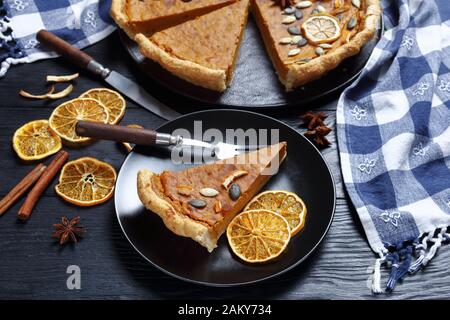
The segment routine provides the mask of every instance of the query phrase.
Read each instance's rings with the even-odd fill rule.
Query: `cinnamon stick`
[[[27,190],[35,183],[42,174],[47,167],[41,163],[39,164],[32,170],[12,189],[10,191],[0,202],[0,216],[4,214]]]
[[[38,201],[41,195],[45,190],[59,171],[63,165],[67,161],[69,154],[65,151],[59,151],[48,166],[43,173],[33,188],[29,193],[23,205],[20,209],[18,214],[18,218],[22,220],[27,220],[30,216],[34,207]]]

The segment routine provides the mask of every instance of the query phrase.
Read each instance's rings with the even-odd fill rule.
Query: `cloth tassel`
[[[0,77],[4,76],[12,64],[13,65],[28,62],[28,58],[23,56],[22,50],[18,47],[17,43],[13,44],[9,43],[14,40],[11,32],[8,33],[8,30],[11,30],[9,18],[6,16],[2,16],[4,17],[0,17],[0,48],[7,53],[0,56]]]
[[[411,245],[410,245],[405,248],[403,253],[404,257],[403,261],[398,270],[397,269],[396,280],[398,281],[404,278],[405,275],[407,274],[411,264],[412,260],[412,253],[413,249]]]
[[[28,58],[26,57],[22,58],[17,58],[19,59],[12,58],[8,58],[3,61],[0,65],[0,78],[4,76],[9,69],[11,65],[15,65],[28,62]]]
[[[375,260],[374,271],[372,279],[372,287],[371,285],[372,292],[378,294],[384,292],[381,288],[381,265],[385,263],[386,259],[384,255],[381,255],[383,256]]]
[[[394,289],[397,282],[397,273],[399,266],[399,260],[400,258],[398,252],[394,252],[389,254],[386,260],[392,263],[391,268],[390,275],[387,282],[386,289],[387,292],[390,292]]]
[[[423,237],[422,242],[415,247],[415,250],[420,252],[419,256],[414,263],[412,263],[408,271],[411,275],[415,273],[422,268],[423,264],[423,263],[428,245],[428,238],[430,238],[431,240],[432,234],[427,235],[429,236]]]
[[[429,262],[435,255],[438,249],[441,247],[443,238],[442,233],[443,230],[445,234],[445,230],[443,228],[440,233],[437,235],[437,239],[431,239],[432,243],[433,241],[434,243],[430,248],[429,252],[428,253],[424,258],[422,263],[424,267],[425,266],[429,263]]]
[[[419,270],[420,270],[423,265],[424,264],[422,264],[425,257],[425,251],[423,251],[419,257],[414,263],[412,263],[408,271],[409,274],[414,274]]]
[[[442,244],[446,243],[450,241],[450,236],[447,232],[446,234],[447,228],[445,227],[440,230],[436,238],[434,237],[434,233],[430,232],[427,236],[423,238],[422,243],[417,246],[416,249],[420,250],[421,253],[419,257],[410,267],[408,271],[410,274],[414,274],[423,267],[427,265],[430,261],[436,254],[438,249],[442,246]],[[428,244],[428,242],[435,242],[429,249],[428,253],[426,252]]]

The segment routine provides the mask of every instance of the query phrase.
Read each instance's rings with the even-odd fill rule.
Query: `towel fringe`
[[[8,16],[7,8],[0,4],[0,11],[4,14],[0,16],[0,50],[1,48],[0,59],[1,62],[0,67],[0,78],[4,76],[10,67],[11,65],[15,65],[20,63],[24,63],[28,62],[28,58],[25,55],[23,50],[19,44],[14,38],[12,29],[10,24],[10,20]]]
[[[383,291],[381,288],[381,265],[383,265],[386,261],[386,257],[385,253],[381,252],[380,253],[380,258],[376,259],[375,262],[373,275],[372,280],[372,284],[371,289],[372,287],[372,292],[378,294],[383,293]]]
[[[413,274],[417,272],[422,266],[423,261],[425,257],[427,248],[428,248],[428,241],[433,237],[433,233],[429,233],[428,235],[423,237],[422,242],[418,244],[416,244],[415,249],[416,253],[420,253],[419,256],[414,263],[412,263],[408,271],[409,274]]]
[[[391,245],[384,251],[379,253],[380,257],[375,260],[374,269],[371,288],[373,293],[378,294],[384,292],[381,288],[381,266],[385,264],[390,268],[389,277],[384,291],[389,292],[393,291],[397,283],[403,279],[408,274],[413,274],[428,264],[436,254],[438,250],[442,245],[450,242],[450,233],[447,233],[447,227],[437,228],[434,232],[421,235],[414,241],[409,240],[397,246]],[[417,258],[413,263],[414,253]]]

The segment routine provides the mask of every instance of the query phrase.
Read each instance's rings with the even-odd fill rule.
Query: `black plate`
[[[158,216],[145,210],[138,198],[136,187],[136,175],[139,169],[147,168],[157,172],[164,170],[181,170],[185,165],[173,165],[168,149],[161,149],[137,147],[126,159],[118,176],[115,195],[117,217],[124,233],[130,242],[139,253],[157,268],[179,279],[212,286],[231,286],[253,283],[276,276],[294,267],[304,260],[319,244],[327,232],[333,218],[335,206],[335,185],[328,166],[318,150],[306,139],[292,128],[272,118],[251,112],[232,110],[212,110],[193,113],[183,116],[160,127],[159,132],[172,133],[175,129],[183,128],[192,133],[194,120],[202,120],[203,132],[210,128],[216,128],[223,132],[227,129],[279,129],[280,140],[288,141],[288,154],[277,175],[270,180],[265,189],[283,189],[293,191],[303,198],[309,210],[304,229],[291,240],[286,251],[276,261],[261,265],[245,264],[230,252],[225,234],[220,238],[217,248],[210,254],[202,247],[191,239],[176,236],[168,230]]]
[[[287,93],[277,78],[271,62],[267,55],[265,48],[256,25],[250,16],[246,29],[239,56],[231,85],[224,93],[218,93],[189,83],[171,74],[154,62],[144,58],[140,52],[136,43],[132,41],[121,31],[122,42],[132,58],[139,64],[139,68],[153,79],[177,94],[197,101],[208,107],[212,105],[216,106],[251,110],[256,111],[262,108],[279,110],[284,107],[304,106],[320,99],[324,99],[334,93],[338,92],[351,83],[359,74],[365,65],[381,34],[383,29],[381,25],[377,36],[366,44],[358,55],[348,58],[336,68],[320,79],[302,86],[291,92]]]

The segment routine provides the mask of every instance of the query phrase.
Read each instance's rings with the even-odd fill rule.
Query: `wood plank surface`
[[[335,217],[329,233],[316,252],[297,268],[275,279],[255,285],[239,288],[211,288],[186,283],[168,276],[154,268],[135,252],[122,233],[116,219],[113,200],[97,207],[79,208],[67,204],[55,196],[53,189],[55,182],[46,190],[29,221],[22,223],[18,221],[16,216],[20,203],[11,208],[0,220],[0,299],[34,298],[39,299],[151,299],[181,298],[200,299],[208,298],[221,299],[396,299],[411,299],[450,298],[449,250],[443,247],[427,269],[412,277],[407,277],[403,284],[399,285],[393,294],[376,296],[371,294],[367,284],[375,257],[369,247],[357,215],[346,197],[341,178],[334,130],[330,137],[332,147],[321,150],[332,171],[336,182],[338,199]],[[45,75],[74,73],[76,69],[60,59],[13,67],[0,82],[0,196],[4,196],[34,165],[21,162],[13,153],[10,142],[15,129],[28,121],[47,118],[59,101],[47,102],[25,100],[17,94],[20,89],[26,89],[34,93],[45,92]],[[167,90],[156,85],[138,71],[122,48],[116,33],[103,41],[87,49],[88,53],[101,62],[138,82],[158,98],[182,112],[197,110],[196,103],[177,98]],[[49,237],[53,229],[52,224],[57,222],[61,215],[75,216],[80,214],[82,223],[88,230],[86,237],[78,244],[61,247]],[[67,149],[73,158],[89,155],[107,161],[119,169],[126,155],[122,148],[113,142],[99,141],[81,149]],[[129,101],[128,109],[122,124],[138,123],[154,129],[165,122]],[[66,286],[66,268],[70,265],[79,265],[82,273],[82,290],[68,290]],[[91,88],[105,86],[102,82],[83,72],[76,83],[72,98]],[[301,109],[275,116],[300,131],[305,130],[300,126],[299,113],[306,111]],[[327,124],[334,128],[336,99],[322,105],[310,105],[311,109],[318,108],[328,114]],[[386,270],[382,276],[386,280]]]

